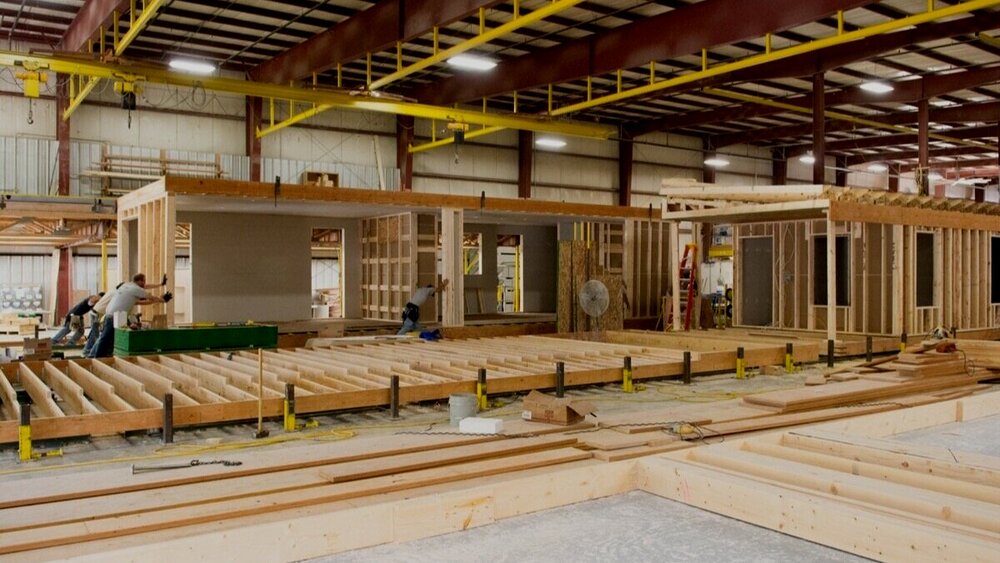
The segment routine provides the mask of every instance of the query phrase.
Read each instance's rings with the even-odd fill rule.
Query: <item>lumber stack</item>
[[[997,394],[988,394],[965,406],[964,400],[923,409],[912,416],[889,413],[867,417],[870,421],[805,427],[643,459],[642,464],[648,478],[640,486],[648,492],[873,559],[886,560],[993,561],[1000,550],[1000,458],[947,448],[926,446],[895,439],[892,432],[964,421],[967,416],[984,417],[997,413]]]
[[[143,538],[177,529],[180,535],[197,535],[209,523],[213,529],[233,528],[265,518],[297,518],[303,511],[338,506],[357,499],[372,499],[382,495],[584,461],[592,454],[573,447],[577,439],[561,435],[500,439],[494,436],[468,437],[423,435],[351,441],[318,455],[316,447],[251,454],[217,454],[244,462],[238,466],[211,465],[135,474],[128,467],[90,473],[87,479],[43,478],[29,480],[21,487],[5,487],[0,494],[0,555],[23,554],[29,559],[46,559],[103,550],[105,542],[127,540],[131,535]],[[44,551],[69,546],[71,551]],[[142,464],[165,465],[170,460]]]

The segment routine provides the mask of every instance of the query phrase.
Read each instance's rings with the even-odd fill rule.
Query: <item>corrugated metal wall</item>
[[[55,140],[29,137],[0,137],[0,191],[11,191],[33,195],[45,195],[55,193],[57,182],[57,162],[58,144]]]
[[[58,143],[51,139],[24,137],[0,137],[0,191],[29,195],[54,195],[57,188],[57,161]],[[346,187],[379,188],[379,169],[374,166],[336,162],[322,162],[272,158],[264,158],[262,162],[262,181],[273,182],[278,175],[287,183],[298,183],[303,172],[308,170],[339,174],[341,185]],[[102,142],[72,141],[70,151],[70,194],[76,196],[95,196],[101,193],[102,181],[101,177],[87,176],[86,171],[99,169],[102,151]],[[226,179],[249,180],[249,157],[243,155],[221,154],[220,165]],[[143,157],[157,159],[161,156],[159,149],[110,145],[111,154]],[[166,157],[171,160],[213,161],[216,156],[212,153],[193,151],[169,150]],[[383,167],[387,190],[399,189],[399,171],[392,167]],[[114,187],[124,189],[136,189],[147,181],[115,179]],[[147,170],[150,175],[156,174],[156,170]]]
[[[99,292],[101,268],[101,260],[99,256],[75,256],[73,263],[73,290],[86,290],[92,293]],[[118,262],[116,256],[108,256],[108,282],[112,287],[121,281],[118,275]],[[190,269],[191,265],[189,257],[176,257],[176,270]],[[153,283],[159,283],[158,279]]]

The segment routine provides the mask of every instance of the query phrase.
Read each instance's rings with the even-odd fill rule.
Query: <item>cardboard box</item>
[[[563,425],[575,424],[583,420],[587,414],[591,414],[596,411],[596,407],[587,401],[570,398],[555,398],[534,390],[523,400],[522,418],[525,420]]]

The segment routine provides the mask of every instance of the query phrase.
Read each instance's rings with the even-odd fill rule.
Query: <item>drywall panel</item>
[[[754,281],[750,283],[744,283],[737,293],[740,300],[742,324],[757,326],[770,326],[773,321],[773,279],[772,274],[774,250],[773,245],[773,237],[748,237],[741,239],[741,254],[740,259],[741,279]]]
[[[192,318],[194,322],[213,321],[217,322],[253,320],[262,321],[280,321],[306,319],[311,316],[311,253],[310,248],[311,228],[308,222],[299,217],[263,215],[188,212],[178,214],[178,220],[192,224],[191,258],[192,262]]]

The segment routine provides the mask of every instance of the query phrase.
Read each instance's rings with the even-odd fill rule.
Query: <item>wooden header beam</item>
[[[902,225],[921,227],[946,228],[1000,232],[1000,215],[993,215],[932,209],[921,209],[909,207],[886,205],[872,205],[853,202],[830,201],[830,219],[836,221],[850,221],[868,223]]]
[[[591,204],[576,204],[550,201],[464,196],[408,192],[389,192],[361,189],[335,189],[283,183],[277,198],[287,201],[309,201],[402,207],[431,208],[435,209],[448,208],[486,212],[500,212],[609,218],[616,219],[649,219],[648,209]],[[162,190],[171,195],[241,197],[273,201],[275,197],[275,187],[273,183],[175,177],[165,177]],[[134,192],[130,196],[141,199],[148,189],[157,190],[155,183]],[[124,200],[120,205],[125,206]]]

